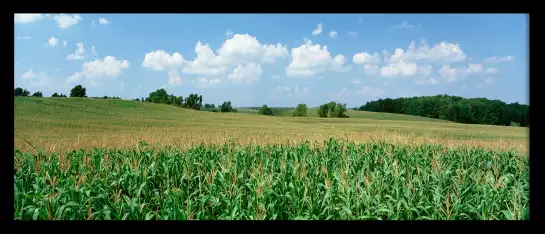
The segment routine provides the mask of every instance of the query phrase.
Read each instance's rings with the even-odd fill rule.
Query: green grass
[[[262,146],[256,145],[243,146],[233,143],[216,146],[196,146],[188,150],[169,148],[151,149],[144,145],[128,150],[109,149],[77,150],[65,155],[40,153],[34,154],[14,150],[14,220],[35,220],[52,219],[75,220],[87,219],[100,220],[187,220],[191,219],[254,220],[291,220],[295,219],[314,220],[344,219],[365,220],[495,220],[528,219],[529,195],[529,159],[512,151],[495,152],[477,148],[448,149],[439,145],[425,145],[403,146],[386,143],[371,143],[359,144],[331,140],[320,146],[306,143]]]

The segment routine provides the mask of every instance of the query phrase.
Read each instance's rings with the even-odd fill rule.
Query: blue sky
[[[23,87],[32,91],[42,91],[46,97],[56,92],[68,94],[73,85],[81,84],[86,87],[88,96],[118,96],[128,99],[147,96],[151,92],[162,87],[178,96],[186,96],[192,93],[203,94],[203,102],[217,104],[229,100],[236,106],[294,106],[300,103],[317,106],[328,101],[344,102],[352,108],[378,98],[446,94],[467,97],[483,97],[510,102],[529,103],[528,52],[528,15],[502,14],[250,14],[62,14],[58,15],[16,14],[14,18],[14,33],[15,87]]]

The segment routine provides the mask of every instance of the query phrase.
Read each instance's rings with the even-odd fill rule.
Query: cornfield
[[[253,145],[239,145],[232,142],[221,145],[200,145],[187,150],[172,148],[152,148],[142,142],[131,150],[104,149],[78,150],[63,154],[29,153],[14,149],[14,219],[19,220],[202,220],[445,220],[512,220],[529,219],[529,161],[527,155],[520,155],[514,151],[490,151],[480,148],[468,148],[450,149],[441,145],[394,145],[383,142],[359,144],[332,139],[323,143],[282,144],[265,146]]]

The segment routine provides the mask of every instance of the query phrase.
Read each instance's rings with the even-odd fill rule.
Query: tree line
[[[202,95],[195,94],[191,93],[188,97],[184,98],[183,96],[176,96],[172,94],[168,94],[165,89],[159,89],[150,93],[148,97],[140,99],[140,101],[150,102],[164,104],[173,105],[181,107],[190,109],[199,110],[204,107],[204,108],[215,108],[215,104],[207,104],[203,105],[202,100],[203,100]],[[228,101],[219,106],[221,112],[236,112],[236,110],[232,108],[230,101]],[[212,112],[217,112],[215,109]]]
[[[517,102],[508,104],[499,100],[491,100],[484,98],[465,98],[457,96],[441,95],[434,96],[399,98],[392,99],[388,98],[375,101],[367,102],[358,109],[364,111],[382,112],[412,115],[447,120],[460,123],[499,125],[529,126],[529,106]]]

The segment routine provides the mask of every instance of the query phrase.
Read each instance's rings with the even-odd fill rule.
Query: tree
[[[327,104],[328,112],[328,117],[334,117],[335,114],[334,109],[335,111],[336,102],[332,101],[331,102]]]
[[[22,88],[18,87],[14,89],[14,96],[24,96],[28,96],[28,95],[30,92],[29,93],[26,89],[23,90]],[[23,95],[25,94],[25,91],[28,92],[27,95]]]
[[[328,105],[326,104],[324,104],[320,106],[318,110],[318,116],[322,118],[326,118],[328,115]]]
[[[210,104],[210,108],[215,108],[215,105],[214,104]]]
[[[70,93],[70,97],[87,97],[86,94],[86,89],[81,86],[82,85],[77,85],[72,89]]]
[[[272,111],[267,105],[263,105],[259,110],[259,114],[264,115],[274,116],[273,115]]]
[[[306,117],[307,113],[307,108],[306,104],[298,104],[294,111],[293,116],[301,116]]]
[[[220,111],[223,112],[234,112],[230,101],[226,101],[228,102],[224,102],[221,106]]]
[[[38,91],[33,94],[31,95],[34,97],[43,97],[43,96],[42,92]]]
[[[346,104],[337,103],[337,104],[334,111],[334,117],[341,118],[346,118],[349,117],[345,114],[347,110],[346,109]]]
[[[59,97],[59,96],[56,92],[51,96],[54,97]]]

